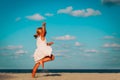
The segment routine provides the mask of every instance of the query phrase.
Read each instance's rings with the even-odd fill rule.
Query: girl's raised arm
[[[43,21],[42,26],[43,36],[47,35],[46,34],[46,23],[44,22]]]

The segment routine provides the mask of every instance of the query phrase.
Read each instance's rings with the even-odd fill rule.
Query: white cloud
[[[36,14],[28,16],[26,16],[27,19],[39,21],[40,20],[44,20],[45,18],[45,17],[37,13]]]
[[[75,46],[82,46],[82,44],[78,42],[75,42]]]
[[[85,10],[75,10],[71,12],[70,15],[75,16],[84,16]]]
[[[112,44],[107,43],[102,46],[106,48],[111,47],[111,45]]]
[[[56,37],[53,39],[58,40],[73,40],[77,38],[74,36],[69,35],[65,35],[63,36]]]
[[[64,9],[61,9],[56,12],[59,14],[63,13],[67,14],[71,13],[73,8],[71,7],[73,6],[70,6]]]
[[[92,49],[88,50],[86,50],[83,52],[90,53],[98,53],[98,50]]]
[[[9,46],[1,47],[0,48],[0,53],[4,53],[4,55],[8,56],[11,55],[13,56],[20,55],[28,52],[24,50],[23,51],[23,46],[21,45],[16,46],[14,45],[7,45]]]
[[[68,50],[56,50],[53,52],[58,53],[65,53],[70,51]]]
[[[65,57],[65,55],[58,53],[53,55],[57,56],[55,57]]]
[[[80,10],[73,10],[72,6],[70,6],[64,9],[61,9],[56,12],[59,14],[67,14],[78,17],[85,17],[92,16],[101,15],[101,12],[99,10],[95,10],[91,8],[84,9]]]
[[[86,12],[84,14],[84,16],[92,16],[101,15],[101,12],[99,10],[95,10],[91,8],[86,9]]]
[[[99,10],[95,10],[91,8],[87,8],[89,9],[84,10],[86,9],[80,10],[75,10],[71,12],[71,15],[74,16],[81,16],[85,17],[92,16],[101,15],[101,12]]]
[[[50,13],[46,13],[45,16],[53,16],[55,14]]]
[[[114,43],[106,43],[102,46],[105,48],[120,48],[120,44]]]
[[[5,47],[1,47],[0,50],[5,50],[3,49],[11,50],[20,49],[24,47],[21,45],[16,46],[12,45],[9,45]]]
[[[15,21],[20,21],[21,19],[21,17],[17,17]]]
[[[20,54],[24,54],[28,52],[23,50],[22,50],[18,50],[14,53],[18,55]]]
[[[104,39],[114,39],[114,36],[104,36]]]

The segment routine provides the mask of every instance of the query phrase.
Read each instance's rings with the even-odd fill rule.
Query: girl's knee
[[[54,60],[55,58],[55,56],[53,55],[51,55],[51,60]]]

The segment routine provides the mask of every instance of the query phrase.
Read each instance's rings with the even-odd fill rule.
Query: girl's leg
[[[36,63],[33,69],[32,74],[33,79],[34,78],[37,70],[40,64],[41,63]]]
[[[42,69],[44,69],[44,63],[42,58],[39,62],[42,66]]]
[[[55,56],[54,58],[54,55],[50,55],[52,56],[47,56],[42,59],[39,61],[42,66],[43,70],[44,68],[44,63],[50,61],[54,60]]]
[[[51,61],[55,59],[54,55],[50,55],[52,56],[47,56],[41,60],[44,62],[46,62]]]

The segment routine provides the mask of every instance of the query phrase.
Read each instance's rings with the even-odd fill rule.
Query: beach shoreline
[[[120,80],[120,73],[63,73],[65,72],[61,73],[39,73],[41,72],[37,73],[35,78],[33,78],[31,77],[31,73],[0,73],[0,80]]]

